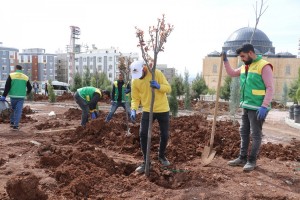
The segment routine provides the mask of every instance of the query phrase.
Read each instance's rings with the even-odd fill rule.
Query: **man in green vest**
[[[11,96],[10,97],[11,105],[13,111],[10,117],[10,125],[13,131],[14,130],[19,130],[19,124],[22,114],[22,112],[25,96],[30,93],[32,89],[28,76],[25,75],[22,70],[22,66],[18,65],[16,65],[16,71],[10,74],[6,81],[5,88],[3,95],[0,97],[0,101],[5,101],[7,95]]]
[[[271,101],[274,93],[273,74],[273,66],[267,61],[263,59],[261,55],[256,55],[253,45],[247,43],[238,48],[236,52],[244,63],[241,67],[234,69],[230,66],[225,51],[223,54],[223,59],[225,68],[228,74],[232,77],[240,76],[240,105],[243,110],[240,131],[241,144],[240,145],[240,153],[238,158],[228,162],[228,165],[233,166],[243,166],[243,171],[252,171],[256,166],[256,162],[262,139],[262,127],[265,119],[270,108]],[[250,134],[252,138],[252,148],[248,156],[248,151],[250,140]]]
[[[94,87],[88,86],[89,87],[78,88],[74,95],[74,98],[76,102],[82,110],[81,125],[81,126],[85,126],[88,121],[88,114],[91,113],[91,117],[92,119],[96,119],[98,116],[97,109],[97,105],[101,98],[103,92],[103,98],[105,99],[109,96],[109,92],[107,91],[102,91],[102,94],[100,90],[100,89]]]
[[[109,113],[106,118],[106,122],[109,122],[114,114],[118,107],[122,106],[125,110],[125,111],[128,115],[129,118],[130,116],[130,108],[128,100],[129,100],[129,94],[131,90],[130,85],[128,82],[127,85],[124,81],[124,77],[122,73],[120,73],[117,81],[114,81],[112,91],[112,96],[111,94],[112,99],[111,104],[111,109]]]

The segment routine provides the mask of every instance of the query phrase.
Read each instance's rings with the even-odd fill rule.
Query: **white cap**
[[[131,75],[132,79],[137,79],[141,78],[143,73],[143,69],[144,61],[138,60],[140,61],[135,61],[131,64],[130,69],[131,67]]]

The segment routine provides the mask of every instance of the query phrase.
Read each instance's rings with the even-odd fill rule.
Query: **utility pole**
[[[73,79],[75,72],[75,53],[78,53],[77,50],[76,40],[79,39],[80,39],[79,36],[81,32],[80,33],[80,28],[75,26],[70,26],[71,30],[70,40],[70,44],[67,48],[67,49],[69,56],[68,76],[68,82],[70,85],[73,84]]]

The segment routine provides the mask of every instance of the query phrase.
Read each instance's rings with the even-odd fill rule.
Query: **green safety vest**
[[[262,71],[263,67],[267,65],[272,65],[267,61],[260,58],[262,57],[258,57],[257,59],[250,64],[247,75],[246,77],[246,69],[244,64],[241,68],[240,80],[241,86],[240,90],[241,88],[240,104],[242,108],[246,108],[252,110],[256,110],[260,107],[261,107],[263,101],[266,93],[266,88],[262,78]],[[269,108],[270,110],[270,106],[269,104]]]
[[[122,90],[121,93],[122,91],[122,96],[121,98],[122,102],[127,102],[129,98],[129,94],[125,94],[125,89],[127,88],[127,84],[124,83],[122,86]],[[117,101],[118,99],[119,94],[118,85],[118,81],[114,81],[115,90],[115,94],[113,98],[114,98],[114,101]]]
[[[27,81],[30,79],[24,74],[23,74],[22,70],[16,70],[16,71],[10,74],[11,82],[11,87],[9,92],[9,96],[13,98],[24,98],[26,97],[26,93]]]

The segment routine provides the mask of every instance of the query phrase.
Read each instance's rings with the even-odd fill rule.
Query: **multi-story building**
[[[56,53],[55,62],[55,71],[56,69],[55,76],[55,80],[62,82],[68,82],[68,71],[69,57],[67,53],[62,53],[58,52]]]
[[[272,43],[266,35],[261,30],[257,29],[254,35],[252,44],[253,44],[256,53],[263,55],[263,59],[269,61],[273,66],[273,72],[275,91],[274,96],[274,100],[281,100],[282,97],[284,84],[291,85],[289,84],[298,78],[298,71],[300,67],[300,59],[288,52],[283,52],[275,54],[275,47],[272,46]],[[251,36],[253,32],[253,28],[246,27],[238,30],[231,34],[227,40],[222,48],[223,51],[227,51],[228,59],[232,67],[238,67],[242,65],[239,57],[235,53],[236,49],[244,43],[249,41]],[[203,68],[202,73],[208,87],[212,89],[216,89],[218,82],[218,74],[220,69],[220,65],[221,61],[220,52],[215,51],[209,54],[204,58],[203,63]],[[226,76],[228,76],[225,70],[223,70],[222,77],[222,85],[224,81]]]
[[[54,62],[55,54],[51,54],[45,53],[45,49],[37,48],[31,48],[29,49],[24,49],[22,53],[19,53],[19,63],[23,66],[23,70],[25,74],[29,76],[30,80],[33,81],[35,80],[39,82],[44,82],[48,80],[55,80],[55,64]]]
[[[163,73],[170,84],[171,84],[171,82],[173,78],[175,75],[175,68],[169,68],[168,69],[167,64],[157,64],[156,68],[160,70],[162,73],[163,71]]]
[[[8,47],[4,47],[2,42],[0,42],[0,80],[1,82],[5,82],[11,72],[15,71],[15,65],[18,64],[18,56],[19,50],[15,48]]]
[[[89,68],[91,74],[92,74],[97,71],[105,73],[110,81],[114,81],[119,71],[118,68],[118,59],[121,54],[119,50],[116,48],[112,47],[109,49],[97,49],[95,48],[84,53],[75,54],[75,71],[81,73],[79,74],[83,74],[86,69]],[[130,56],[133,60],[137,60],[138,58],[138,53],[122,53],[122,56],[126,56],[128,57]]]

